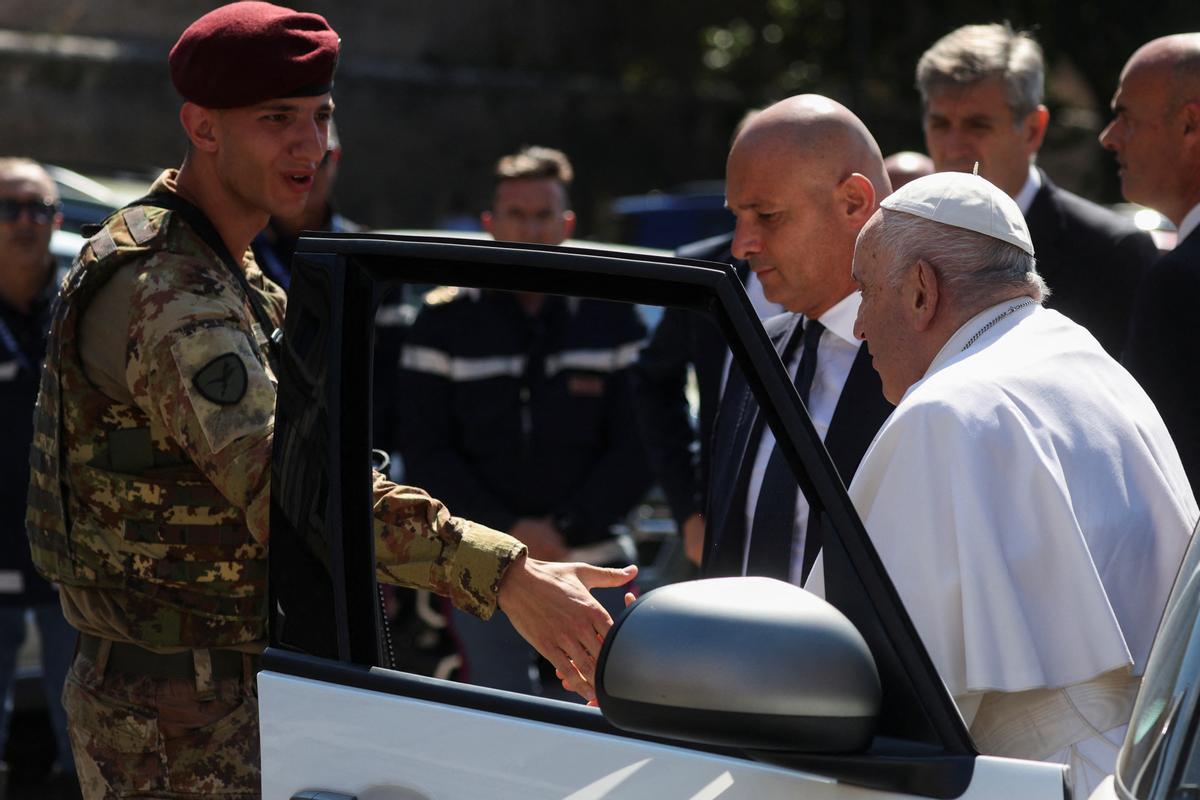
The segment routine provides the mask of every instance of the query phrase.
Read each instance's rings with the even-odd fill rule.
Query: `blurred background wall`
[[[571,0],[357,0],[353,2],[296,2],[295,7],[324,14],[344,39],[335,95],[343,155],[338,204],[349,217],[377,227],[431,227],[478,212],[489,201],[489,169],[497,157],[527,143],[561,147],[576,164],[575,202],[584,236],[621,239],[610,209],[614,198],[721,178],[730,132],[746,109],[807,90],[830,95],[853,108],[874,131],[884,152],[923,147],[913,73],[917,57],[937,38],[960,24],[1004,20],[1035,32],[1046,51],[1051,130],[1040,161],[1057,182],[1102,202],[1119,201],[1112,161],[1095,143],[1122,63],[1141,42],[1166,33],[1200,29],[1200,1],[1172,0],[1156,3],[942,0],[918,3],[871,0]],[[179,103],[167,76],[166,53],[186,24],[221,3],[198,0],[0,0],[0,152],[27,155],[90,173],[147,172],[179,164],[185,144],[176,119]]]

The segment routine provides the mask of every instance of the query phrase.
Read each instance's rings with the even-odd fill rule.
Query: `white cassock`
[[[1013,311],[973,338],[1019,299],[986,309],[959,329],[933,361],[923,379],[909,389],[865,455],[848,491],[921,637],[983,753],[1070,763],[1077,797],[1084,797],[1113,767],[1155,630],[1199,512],[1172,440],[1149,397],[1086,330],[1056,312],[1031,304]],[[808,588],[823,595],[823,571],[814,569]]]

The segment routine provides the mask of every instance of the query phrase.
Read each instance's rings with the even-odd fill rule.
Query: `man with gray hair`
[[[1089,330],[1112,356],[1119,356],[1125,343],[1133,299],[1142,274],[1158,255],[1151,238],[1119,215],[1055,186],[1034,161],[1046,134],[1050,115],[1043,103],[1044,66],[1041,48],[1029,33],[1014,31],[1007,23],[962,26],[938,40],[919,60],[915,74],[923,105],[923,120],[927,149],[938,171],[971,171],[977,162],[980,174],[1014,199],[1021,210],[1038,253],[1038,268],[1054,292],[1049,305]]]
[[[1154,400],[1177,445],[1193,487],[1200,487],[1200,407],[1196,401],[1200,388],[1193,367],[1200,355],[1200,330],[1194,321],[1195,300],[1200,294],[1200,162],[1200,32],[1161,37],[1146,44],[1133,54],[1120,76],[1120,84],[1112,103],[1114,118],[1101,135],[1101,144],[1116,154],[1124,197],[1160,211],[1178,227],[1178,245],[1149,271],[1137,301],[1123,362]]]
[[[1013,199],[974,174],[940,173],[914,181],[887,198],[859,235],[852,269],[863,294],[855,334],[865,339],[888,399],[898,405],[869,448],[848,491],[921,637],[983,753],[1070,763],[1080,798],[1112,770],[1160,614],[1199,512],[1173,443],[1151,400],[1083,328],[1042,305],[1045,294],[1027,227]]]

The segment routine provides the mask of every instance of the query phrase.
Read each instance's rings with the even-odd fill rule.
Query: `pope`
[[[896,407],[868,450],[848,491],[938,671],[957,703],[982,753],[1070,763],[1077,796],[1084,797],[1114,767],[1154,633],[1199,511],[1170,435],[1147,394],[1084,328],[1042,305],[1048,290],[1037,272],[1028,229],[1015,201],[981,177],[963,173],[940,173],[915,180],[886,199],[858,236],[852,271],[863,293],[855,333],[866,341],[887,397]],[[823,576],[816,568],[809,588],[821,592]]]

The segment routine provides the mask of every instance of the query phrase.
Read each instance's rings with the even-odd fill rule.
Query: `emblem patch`
[[[213,359],[193,376],[193,385],[203,398],[220,405],[232,405],[241,401],[247,392],[248,380],[246,367],[236,353],[228,352]]]
[[[575,396],[598,397],[604,395],[605,381],[603,377],[592,375],[581,374],[569,376],[567,384],[569,394]]]

